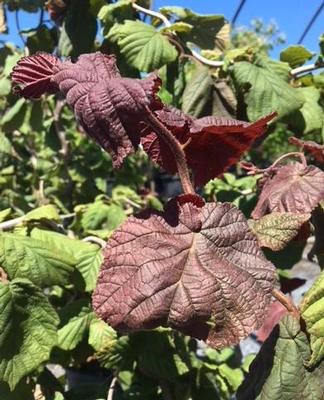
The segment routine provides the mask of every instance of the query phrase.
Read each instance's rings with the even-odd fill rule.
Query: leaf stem
[[[159,119],[155,116],[151,110],[147,106],[147,122],[156,134],[168,145],[174,156],[177,165],[178,173],[180,178],[184,193],[187,194],[191,194],[195,193],[191,180],[184,151],[180,143],[179,142]]]
[[[300,317],[300,314],[298,309],[290,298],[286,296],[285,295],[284,293],[277,289],[273,289],[272,292],[273,297],[277,300],[292,314],[298,318]]]
[[[290,75],[294,77],[301,74],[310,72],[317,69],[324,68],[324,61],[320,60],[322,61],[320,61],[316,63],[303,66],[295,68],[290,71]]]

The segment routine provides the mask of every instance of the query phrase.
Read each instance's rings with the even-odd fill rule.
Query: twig
[[[290,73],[291,76],[295,77],[298,75],[310,72],[317,69],[324,68],[324,62],[322,61],[320,62],[303,66],[299,67],[296,68],[291,70]]]
[[[113,377],[112,381],[111,381],[107,395],[107,400],[113,400],[114,393],[117,381],[117,377],[115,377],[117,376]]]
[[[284,295],[281,291],[277,289],[273,289],[272,292],[273,297],[277,299],[289,312],[298,318],[299,318],[300,314],[299,311],[290,298]]]
[[[7,230],[8,230],[24,222],[25,216],[20,216],[22,217],[19,217],[0,223],[0,230],[4,231]],[[67,219],[75,216],[77,214],[73,213],[71,213],[69,214],[61,215],[59,216],[62,221],[65,219]]]
[[[66,136],[65,131],[61,122],[61,114],[62,110],[65,105],[66,101],[61,99],[57,101],[56,105],[53,112],[53,120],[56,133],[61,144],[61,148],[59,152],[64,158],[65,160],[68,156],[69,150],[69,144],[67,140],[66,141]]]
[[[140,6],[134,2],[132,4],[133,8],[148,15],[155,17],[159,19],[163,22],[166,27],[171,27],[172,23],[163,14]],[[195,58],[200,62],[206,65],[213,67],[220,67],[224,65],[224,61],[216,61],[210,60],[204,57],[196,51],[195,50],[190,48],[190,50],[194,58]],[[172,42],[174,44],[175,44],[173,40]],[[178,46],[175,47],[179,48]]]
[[[102,248],[104,248],[106,246],[106,242],[102,239],[95,236],[88,236],[82,239],[82,240],[86,242],[92,242],[97,244]]]
[[[153,113],[148,107],[146,107],[147,113],[146,121],[157,135],[160,138],[166,143],[174,155],[177,166],[178,173],[180,178],[184,193],[189,194],[195,193],[194,189],[192,185],[186,159],[185,154],[181,145],[179,142],[166,127]]]

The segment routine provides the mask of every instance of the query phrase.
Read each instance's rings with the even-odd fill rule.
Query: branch
[[[177,166],[178,173],[180,178],[183,190],[185,194],[194,194],[195,192],[190,179],[190,176],[184,151],[180,143],[157,117],[153,113],[148,107],[146,107],[147,113],[146,121],[156,134],[160,138],[166,143],[172,152],[174,156]]]
[[[102,239],[98,237],[94,236],[88,236],[83,239],[82,240],[86,242],[91,242],[97,244],[102,248],[104,248],[106,246],[106,242]]]
[[[107,400],[113,400],[114,392],[116,385],[117,381],[117,377],[115,377],[117,376],[113,377],[112,381],[111,381],[107,395]]]
[[[290,73],[291,76],[295,77],[298,75],[310,72],[314,70],[324,68],[324,61],[320,61],[320,62],[299,67],[296,68],[291,70]]]
[[[133,8],[148,15],[155,17],[159,19],[163,22],[166,27],[171,27],[172,23],[163,14],[140,6],[134,2],[132,4]],[[193,56],[200,62],[206,65],[213,67],[220,67],[225,64],[224,63],[223,61],[216,61],[210,60],[204,57],[196,51],[190,48],[190,50]]]
[[[20,216],[22,217],[19,217],[0,223],[0,231],[9,230],[20,224],[24,222],[24,220],[25,216]],[[73,213],[69,213],[71,214],[61,215],[59,216],[62,221],[66,219],[74,217],[77,214]]]

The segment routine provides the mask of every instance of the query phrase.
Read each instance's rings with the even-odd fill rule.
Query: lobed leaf
[[[263,345],[260,351],[250,366],[249,373],[237,392],[237,400],[261,400],[265,399],[278,400],[309,400],[322,399],[324,395],[324,383],[323,379],[324,367],[323,362],[317,369],[309,370],[305,366],[305,362],[309,359],[310,353],[309,345],[306,334],[302,331],[299,322],[292,316],[289,315],[284,317],[280,323],[273,331],[271,335]]]
[[[311,212],[324,197],[324,172],[314,166],[305,166],[300,163],[292,163],[281,167],[274,171],[272,175],[264,179],[261,193],[258,202],[251,215],[254,219],[258,219],[267,214],[273,212],[288,212],[305,214]]]
[[[0,282],[0,380],[8,383],[11,390],[13,390],[22,377],[27,375],[43,363],[48,360],[52,347],[56,344],[57,338],[56,327],[58,324],[58,318],[54,310],[48,301],[42,290],[33,285],[28,279],[14,279],[9,283],[4,283]]]
[[[205,340],[212,346],[220,347],[236,343],[262,324],[271,297],[271,293],[275,280],[274,268],[264,257],[260,250],[256,239],[251,232],[242,213],[230,204],[209,203],[205,204],[199,196],[181,196],[169,203],[163,213],[148,211],[140,215],[129,218],[111,237],[104,252],[104,260],[93,297],[93,306],[97,315],[106,321],[115,329],[130,331],[149,329],[162,325],[171,327],[197,338]]]
[[[313,367],[324,359],[324,273],[322,273],[305,295],[300,305],[301,315],[306,324],[307,331],[310,336],[310,341],[312,352],[312,354],[307,364],[309,367]]]
[[[310,153],[314,158],[314,159],[320,163],[324,164],[324,146],[312,141],[306,141],[299,139],[295,137],[291,137],[288,139],[289,143],[293,144],[299,147],[304,151]]]
[[[252,229],[257,237],[261,247],[267,247],[274,251],[279,251],[286,247],[289,242],[296,237],[303,224],[309,220],[311,216],[310,214],[302,214],[273,212],[273,213],[264,216],[253,224]]]

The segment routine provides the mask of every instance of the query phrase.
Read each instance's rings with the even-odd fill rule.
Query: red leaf
[[[324,164],[324,146],[312,141],[304,141],[295,137],[291,137],[288,139],[289,143],[293,144],[301,148],[303,151],[308,152],[314,157],[314,159],[320,163]]]
[[[324,197],[324,172],[314,166],[305,166],[300,163],[293,163],[288,165],[278,168],[271,173],[262,183],[262,190],[257,204],[251,215],[256,220],[269,213],[276,212],[310,213]]]
[[[270,306],[265,320],[264,323],[260,329],[256,332],[257,340],[261,342],[263,342],[266,340],[273,330],[273,328],[277,325],[284,315],[288,314],[288,312],[286,308],[278,301],[274,301]]]
[[[113,327],[120,330],[131,331],[154,328],[160,325],[169,326],[197,338],[205,340],[212,346],[220,347],[236,343],[245,337],[262,324],[269,304],[276,274],[273,265],[265,259],[254,236],[249,229],[245,218],[240,211],[230,204],[212,203],[204,204],[200,196],[179,197],[169,203],[164,212],[147,211],[141,215],[130,217],[111,237],[104,251],[104,259],[93,299],[93,306],[96,313]]]
[[[274,113],[253,123],[214,117],[206,117],[196,120],[175,109],[166,108],[155,113],[158,117],[169,129],[181,144],[189,143],[184,148],[188,164],[192,170],[194,175],[196,185],[203,185],[213,178],[223,173],[231,166],[238,161],[242,154],[250,148],[256,139],[263,135],[267,127],[267,122],[271,120],[276,114]],[[166,145],[152,132],[148,128],[142,133],[143,137],[141,140],[144,149],[149,155],[151,159],[160,165],[170,173],[176,173],[176,167],[172,154]]]
[[[50,54],[40,52],[33,55],[21,58],[13,69],[10,77],[11,77],[14,92],[26,98],[38,98],[46,92],[53,93],[58,90],[57,86],[50,81],[53,75],[54,68],[62,64],[57,57]]]

